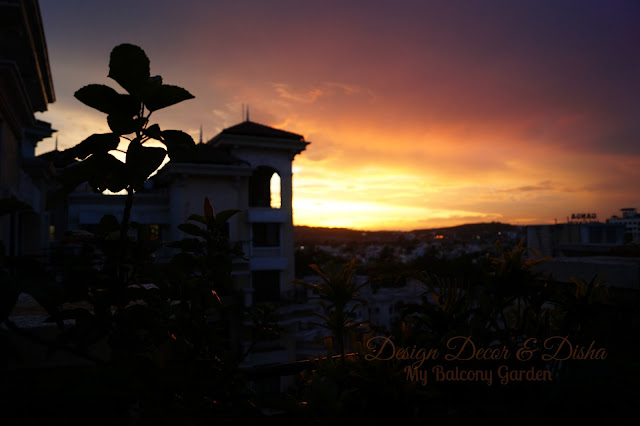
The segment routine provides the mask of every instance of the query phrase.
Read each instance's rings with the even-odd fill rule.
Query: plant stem
[[[133,197],[134,192],[132,187],[130,185],[127,189],[127,194],[125,200],[125,207],[123,213],[123,217],[121,225],[121,240],[124,242],[127,238],[129,222],[131,209],[132,209]]]
[[[124,290],[128,281],[129,275],[125,266],[128,249],[128,231],[130,215],[133,201],[133,189],[130,185],[127,189],[127,194],[125,200],[125,207],[123,212],[123,216],[120,228],[120,248],[115,267],[116,267],[116,274],[118,278],[118,284],[116,284],[115,293],[115,299],[117,302],[117,306],[122,307],[125,305]]]

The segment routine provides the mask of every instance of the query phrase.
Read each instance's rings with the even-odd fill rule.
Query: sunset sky
[[[39,0],[57,99],[46,112],[38,115],[58,130],[59,150],[73,146],[91,134],[108,131],[104,115],[78,102],[72,94],[87,83],[104,83],[121,90],[107,75],[110,50],[124,42],[140,45],[151,58],[151,74],[162,74],[165,83],[183,86],[196,97],[156,114],[162,128],[182,129],[198,140],[201,125],[206,139],[243,120],[243,104],[250,107],[250,120],[304,135],[310,146],[294,160],[294,222],[298,225],[407,230],[492,221],[526,225],[565,222],[572,213],[596,213],[602,221],[625,207],[640,207],[640,5],[639,1],[511,0],[446,1],[404,0],[331,1],[245,0],[222,1],[110,0]],[[40,144],[37,154],[54,149],[54,138]]]

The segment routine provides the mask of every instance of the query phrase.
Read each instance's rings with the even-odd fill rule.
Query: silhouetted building
[[[187,222],[191,214],[203,214],[204,198],[208,197],[216,213],[226,210],[237,209],[241,211],[230,219],[226,231],[232,244],[241,246],[247,260],[236,259],[232,275],[235,287],[242,293],[247,307],[259,302],[271,302],[283,309],[292,304],[294,297],[300,297],[301,289],[292,282],[294,278],[294,247],[292,197],[292,163],[296,155],[304,151],[309,143],[300,135],[249,121],[245,121],[222,131],[208,142],[196,144],[194,155],[179,162],[169,162],[146,182],[143,189],[136,194],[130,220],[146,227],[150,235],[160,241],[176,241],[189,236],[178,229],[178,225]],[[94,231],[104,214],[111,214],[122,220],[125,195],[105,195],[93,192],[85,183],[69,195],[66,206],[58,211],[65,218],[58,224],[64,229]],[[283,330],[281,340],[257,345],[258,351],[247,358],[246,365],[263,364],[296,360],[294,335],[296,319],[284,311],[285,317],[281,325]],[[164,247],[155,253],[158,261],[169,260],[176,250]],[[41,155],[55,161],[57,152]]]
[[[48,104],[54,102],[55,98],[45,39],[38,2],[34,0],[10,0],[0,2],[0,198],[15,198],[31,206],[33,210],[16,212],[0,217],[0,238],[8,254],[18,255],[35,253],[47,246],[48,238],[48,220],[45,210],[45,184],[53,175],[47,162],[34,158],[35,148],[39,141],[52,135],[53,131],[50,124],[35,118],[35,113],[46,111]]]
[[[231,242],[241,246],[249,262],[237,262],[234,277],[237,287],[245,292],[245,304],[250,307],[254,302],[278,302],[294,290],[294,252],[292,198],[292,162],[295,156],[303,151],[309,143],[301,135],[246,121],[224,130],[206,143],[199,143],[193,156],[180,162],[170,162],[146,183],[145,189],[136,194],[130,220],[148,226],[151,234],[159,240],[175,241],[188,236],[178,229],[178,225],[186,222],[190,214],[203,214],[204,197],[208,197],[216,212],[238,208],[241,212],[230,219],[228,231]],[[88,185],[82,185],[68,197],[66,228],[92,231],[106,213],[121,218],[124,204],[123,195],[106,196],[92,192]],[[156,253],[159,259],[168,259],[175,251],[165,248]]]
[[[535,250],[543,257],[550,256],[554,257],[584,254],[602,254],[624,243],[624,226],[617,224],[605,224],[596,222],[576,224],[572,223],[551,225],[536,225],[527,227],[527,246]]]
[[[604,280],[604,284],[619,288],[640,289],[640,258],[627,256],[623,257],[618,255],[620,249],[625,243],[626,226],[622,223],[583,223],[576,224],[539,225],[527,227],[527,247],[534,249],[539,254],[535,257],[549,257],[552,258],[536,265],[536,270],[541,273],[552,276],[555,280],[568,283],[573,279],[583,279],[588,282],[592,280]]]
[[[546,275],[551,275],[556,281],[568,283],[573,279],[579,280],[582,279],[587,282],[594,280],[597,284],[601,279],[605,285],[617,288],[640,290],[640,259],[636,257],[602,256],[578,256],[576,257],[559,257],[543,262],[536,266],[536,270]]]
[[[623,224],[625,227],[625,242],[640,244],[640,215],[635,208],[621,208],[622,217],[614,216],[606,220],[607,224]]]

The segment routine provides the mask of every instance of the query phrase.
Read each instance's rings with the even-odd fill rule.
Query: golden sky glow
[[[109,51],[117,44],[128,41],[144,48],[151,60],[151,71],[162,74],[165,82],[185,87],[197,97],[156,115],[163,127],[186,130],[197,142],[202,125],[205,140],[242,120],[243,105],[249,105],[251,120],[304,135],[311,144],[294,162],[294,222],[301,225],[334,226],[364,229],[414,229],[491,221],[524,224],[563,222],[573,212],[595,212],[603,219],[617,213],[621,207],[640,207],[640,195],[637,184],[640,171],[640,59],[636,49],[640,34],[640,3],[564,0],[454,2],[369,0],[365,11],[359,1],[268,1],[201,2],[137,1],[40,1],[57,99],[41,117],[57,128],[60,148],[72,147],[92,133],[108,131],[104,117],[73,99],[74,91],[94,81],[118,87],[106,77]],[[44,141],[37,152],[52,150],[54,141]]]

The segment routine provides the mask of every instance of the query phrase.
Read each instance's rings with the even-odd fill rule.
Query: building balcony
[[[278,209],[266,207],[251,207],[248,211],[248,218],[249,222],[254,223],[286,223],[288,218],[286,210],[282,209]]]

